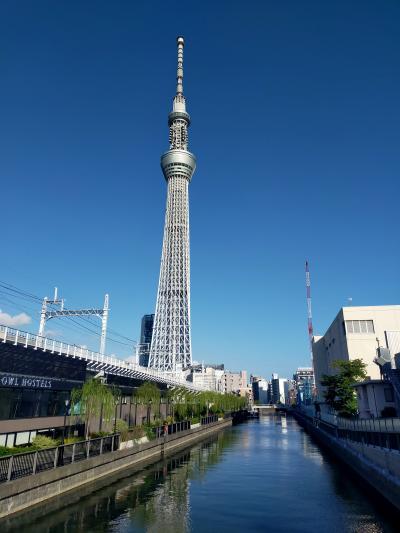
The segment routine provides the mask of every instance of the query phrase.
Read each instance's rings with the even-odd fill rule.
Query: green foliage
[[[28,447],[13,447],[11,448],[3,446],[0,446],[0,457],[5,456],[13,455],[26,452],[33,451],[32,448]]]
[[[136,440],[142,438],[144,435],[145,437],[145,431],[143,427],[144,426],[136,426],[129,430],[129,432],[127,440]]]
[[[355,392],[353,386],[357,381],[363,381],[366,377],[366,364],[360,359],[356,359],[351,361],[338,360],[333,362],[333,368],[338,370],[338,373],[334,375],[326,375],[322,376],[321,383],[327,389],[323,392],[327,404],[337,411],[340,416],[347,417],[354,416],[357,412],[357,401]]]
[[[143,430],[149,441],[155,439],[155,433],[153,430],[153,426],[148,424],[143,426],[142,425]]]
[[[120,433],[122,442],[123,441],[126,441],[128,436],[129,430],[127,422],[121,419],[118,419],[116,422],[116,433]]]
[[[96,432],[90,433],[90,438],[93,439],[106,437],[112,435],[112,433],[111,432],[103,431],[100,431]],[[83,439],[82,439],[80,440],[85,440]]]
[[[80,414],[85,415],[86,438],[88,438],[90,431],[90,424],[91,418],[101,416],[106,419],[110,419],[115,410],[115,406],[119,391],[116,389],[113,390],[108,387],[99,379],[92,378],[85,382],[82,389],[73,389],[71,395],[71,411],[75,413],[79,405]]]
[[[46,448],[55,447],[59,445],[59,442],[49,437],[42,435],[36,435],[32,441],[32,450],[37,450]]]
[[[153,383],[145,382],[135,391],[133,395],[133,399],[137,401],[140,404],[145,405],[152,404],[159,405],[160,401],[161,394],[159,388]]]

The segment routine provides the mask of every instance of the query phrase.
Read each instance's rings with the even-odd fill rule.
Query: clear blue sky
[[[309,364],[303,261],[310,260],[315,332],[323,332],[350,296],[354,305],[400,304],[399,174],[400,162],[400,3],[396,1],[204,1],[199,2],[19,1],[4,0],[0,7],[0,177],[2,186],[0,279],[39,295],[49,295],[57,284],[70,307],[101,305],[104,292],[111,293],[110,327],[137,339],[141,315],[154,312],[167,190],[159,165],[160,154],[168,148],[167,119],[175,89],[176,35],[185,35],[185,92],[192,121],[189,144],[199,161],[191,186],[192,333],[194,358],[256,373],[290,375],[297,366]],[[55,323],[48,326],[61,337],[98,348],[98,342]],[[0,296],[1,312],[14,315],[24,309]],[[28,308],[34,320],[24,328],[36,331],[39,306]],[[110,344],[108,350],[126,355],[126,347]]]

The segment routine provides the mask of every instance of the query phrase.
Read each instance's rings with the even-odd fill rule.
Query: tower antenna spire
[[[178,36],[180,37],[177,37],[177,88],[176,92],[178,96],[183,94],[183,57],[184,39],[182,36]]]
[[[312,312],[311,299],[311,286],[309,266],[308,261],[305,262],[306,284],[307,310],[308,324],[308,332],[310,345],[311,361],[313,360],[313,354],[312,350],[313,336],[314,335],[313,330]]]

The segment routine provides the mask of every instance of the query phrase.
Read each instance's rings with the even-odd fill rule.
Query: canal
[[[346,468],[325,452],[300,428],[294,419],[269,416],[224,430],[210,438],[174,456],[134,474],[127,472],[123,478],[103,480],[95,491],[83,490],[65,495],[1,523],[2,531],[18,531],[26,533],[107,532],[263,532],[342,532],[373,533],[398,531],[398,516],[373,493],[369,492],[360,481],[349,474]]]

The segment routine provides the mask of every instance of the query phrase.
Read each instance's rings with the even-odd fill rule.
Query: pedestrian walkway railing
[[[160,426],[153,428],[154,433],[156,438],[160,438],[164,435],[170,435],[179,432],[189,430],[191,429],[191,422],[187,420],[179,422],[177,422],[170,424],[167,426]],[[166,432],[164,428],[168,428]]]
[[[311,416],[302,409],[301,412],[312,420],[313,425],[319,428],[330,435],[339,439],[348,440],[370,446],[378,447],[383,449],[400,451],[400,418],[374,419],[348,419],[325,413],[318,413],[318,416]]]
[[[340,417],[334,414],[325,412],[320,412],[316,413],[315,408],[311,406],[302,406],[301,411],[308,416],[312,418],[317,418],[323,421],[338,427],[340,429],[347,429],[355,431],[386,432],[400,433],[400,418],[390,418],[362,419],[358,418],[351,419]]]
[[[109,436],[81,441],[71,444],[66,444],[51,448],[40,449],[36,451],[20,453],[8,456],[0,457],[0,483],[3,483],[63,466],[117,450],[119,447],[120,434],[115,434]]]
[[[219,421],[218,420],[218,416],[216,415],[209,415],[205,417],[202,417],[201,420],[201,425],[206,425],[211,423]]]

